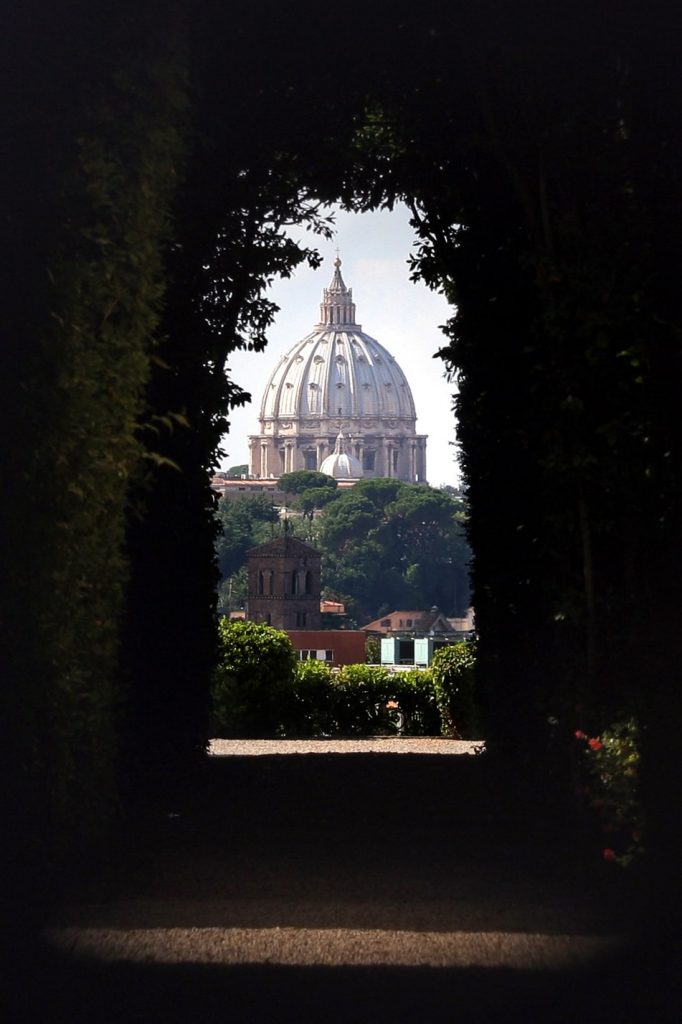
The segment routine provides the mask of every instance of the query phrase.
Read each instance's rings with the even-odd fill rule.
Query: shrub
[[[246,621],[230,622],[224,618],[219,625],[220,660],[213,688],[213,735],[221,737],[318,736],[426,735],[469,736],[473,727],[473,712],[468,704],[473,658],[470,645],[459,644],[467,656],[451,647],[437,655],[438,672],[417,669],[393,673],[381,666],[361,664],[348,665],[335,672],[325,663],[311,659],[300,663],[286,634],[273,628]]]
[[[321,736],[344,735],[363,736],[399,733],[405,735],[438,735],[441,724],[430,671],[417,670],[394,673],[376,666],[358,665],[345,666],[336,674],[322,662],[308,661],[297,665],[292,713],[286,729],[287,735],[314,735]]]
[[[399,703],[403,716],[402,732],[407,735],[421,736],[438,735],[441,731],[441,720],[435,697],[432,673],[430,669],[425,670],[413,669],[413,670],[395,673],[392,677],[394,699]]]
[[[379,638],[375,636],[368,636],[365,643],[365,662],[368,664],[372,664],[376,665],[380,663],[381,655],[381,643]]]
[[[334,716],[338,733],[342,735],[373,735],[391,730],[386,708],[387,702],[392,699],[394,686],[391,674],[385,669],[375,666],[357,664],[344,666],[340,669],[334,683]]]
[[[303,662],[298,662],[295,669],[291,699],[288,705],[285,730],[287,736],[330,736],[335,730],[334,707],[334,675],[330,667],[324,662],[311,659]]]
[[[265,737],[281,735],[291,709],[296,661],[294,650],[286,634],[269,626],[246,621],[232,621],[223,618],[219,624],[219,663],[216,670],[213,691],[213,722],[215,734],[224,737]]]
[[[635,718],[631,717],[608,726],[597,736],[590,737],[579,729],[574,735],[583,748],[582,767],[586,778],[579,792],[596,817],[602,837],[602,858],[625,867],[641,856],[644,851],[643,840],[644,826],[639,788],[639,772],[640,750],[638,725]]]
[[[476,730],[476,709],[474,699],[475,669],[475,647],[473,643],[461,642],[440,649],[435,653],[431,667],[435,699],[441,719],[441,735],[457,738],[473,738]]]

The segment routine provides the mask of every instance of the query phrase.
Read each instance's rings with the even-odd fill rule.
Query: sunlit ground
[[[209,752],[211,756],[227,757],[232,756],[270,756],[294,754],[360,754],[364,753],[444,755],[477,755],[484,752],[486,743],[482,740],[457,740],[434,737],[374,737],[358,739],[286,739],[234,740],[214,739],[210,741]]]

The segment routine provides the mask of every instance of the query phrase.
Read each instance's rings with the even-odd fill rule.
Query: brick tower
[[[268,624],[279,629],[294,630],[320,630],[320,573],[321,557],[318,551],[296,538],[286,534],[248,552],[248,584],[246,618],[255,622]]]

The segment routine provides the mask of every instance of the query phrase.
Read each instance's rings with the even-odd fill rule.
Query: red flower
[[[574,734],[575,738],[578,740],[583,740],[587,739],[587,738],[586,734],[582,731],[580,730],[576,730]]]
[[[616,860],[617,856],[614,850],[610,848],[605,848],[602,852],[602,856],[605,861],[609,861],[611,862]]]
[[[588,745],[592,751],[598,751],[602,749],[603,745],[601,741],[597,738],[592,738],[588,740]]]

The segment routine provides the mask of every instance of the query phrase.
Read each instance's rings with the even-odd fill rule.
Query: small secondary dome
[[[319,471],[336,479],[360,479],[363,475],[362,467],[360,461],[347,451],[343,433],[340,431],[337,437],[334,452],[322,461]]]

